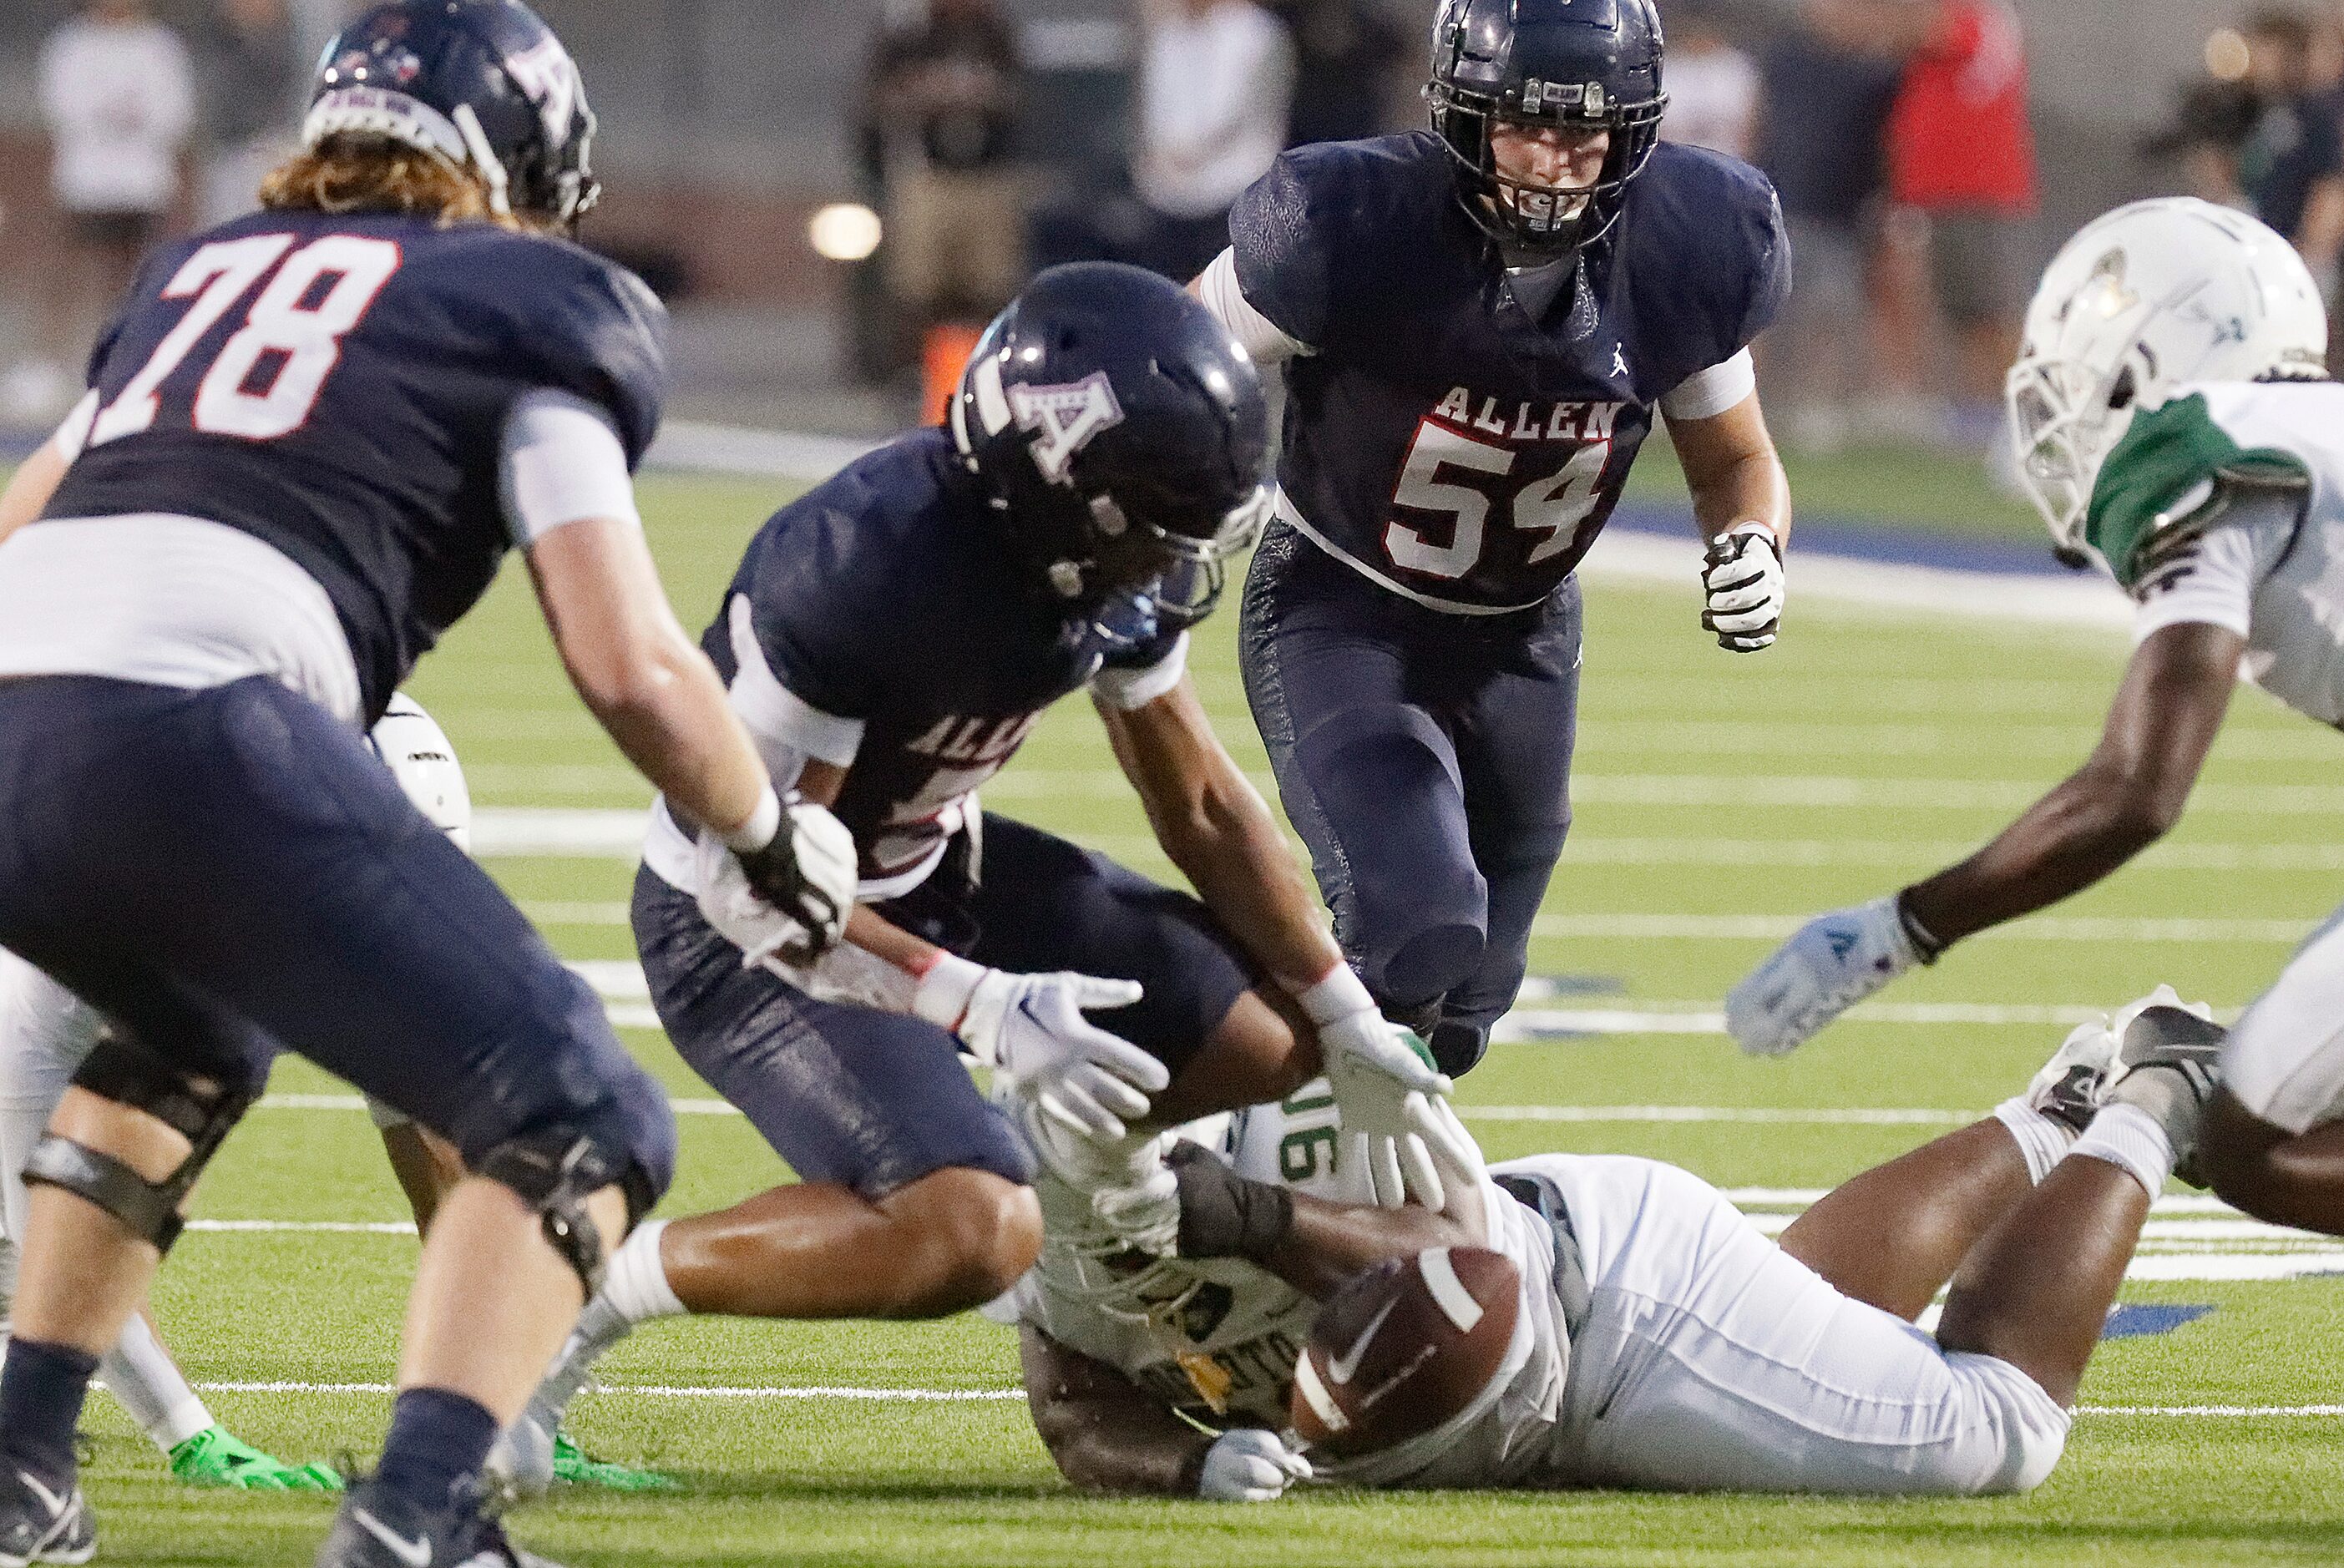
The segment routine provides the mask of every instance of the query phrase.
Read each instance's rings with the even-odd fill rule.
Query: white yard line
[[[2288,919],[2231,917],[2036,917],[1980,933],[1973,941],[2001,941],[2298,944],[2326,917],[2324,914]],[[1780,940],[1796,931],[1811,916],[1801,915],[1552,914],[1540,916],[1532,925],[1535,936],[1552,938],[1622,938],[1642,940]]]
[[[598,1386],[597,1392],[610,1397],[754,1401],[837,1401],[959,1404],[1023,1401],[1026,1397],[1022,1389],[947,1389],[812,1385],[753,1386],[621,1384]],[[2306,1404],[2299,1405],[2081,1405],[2076,1415],[2157,1419],[2238,1418],[2333,1418],[2344,1415],[2344,1404]],[[303,1394],[389,1396],[397,1389],[389,1382],[268,1381],[212,1381],[195,1385],[204,1394]]]

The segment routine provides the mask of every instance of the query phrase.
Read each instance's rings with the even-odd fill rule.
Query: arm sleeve
[[[525,547],[553,530],[589,518],[608,518],[640,525],[626,452],[608,414],[594,405],[566,392],[541,389],[520,398],[509,414],[502,432],[500,468],[500,491],[509,533],[515,545]]]
[[[85,449],[100,405],[100,393],[94,389],[84,395],[52,437],[52,443],[68,465],[76,460]]]
[[[1110,663],[1101,668],[1089,683],[1091,691],[1101,703],[1120,713],[1137,710],[1176,688],[1185,673],[1190,635],[1184,630],[1146,663],[1135,664]]]
[[[1258,310],[1247,299],[1238,279],[1234,250],[1226,248],[1200,276],[1199,289],[1204,304],[1260,366],[1278,365],[1297,355],[1312,351]]]
[[[826,712],[790,691],[774,670],[757,634],[753,607],[747,594],[734,594],[727,609],[727,633],[736,669],[730,689],[730,703],[756,740],[776,778],[793,782],[807,758],[844,768],[852,764],[864,732],[864,722]]]
[[[1746,346],[1723,361],[1691,375],[1660,400],[1660,410],[1671,423],[1715,418],[1738,405],[1756,389],[1753,359]]]
[[[2258,589],[2286,554],[2297,530],[2299,496],[2290,493],[2249,495],[2234,504],[2225,520],[2144,573],[2134,591],[2138,605],[2132,628],[2136,644],[2167,626],[2188,622],[2218,625],[2244,638],[2250,634],[2252,602]]]
[[[1753,272],[1745,307],[1736,339],[1745,348],[1774,322],[1788,299],[1793,285],[1793,253],[1779,198],[1770,183],[1761,180],[1764,187],[1763,202],[1752,204],[1754,209],[1749,218]]]

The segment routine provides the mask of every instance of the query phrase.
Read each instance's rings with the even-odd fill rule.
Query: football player
[[[980,1304],[1011,1287],[1041,1245],[1030,1152],[1079,1172],[1142,1233],[1169,1189],[1138,1119],[1177,1120],[1288,1092],[1325,1067],[1383,1202],[1439,1189],[1420,1133],[1445,1082],[1379,1014],[1330,937],[1267,806],[1216,739],[1186,669],[1189,625],[1212,608],[1224,562],[1253,544],[1268,506],[1268,429],[1260,380],[1242,349],[1178,287],[1137,268],[1094,262],[1046,270],[986,330],[951,406],[949,425],[903,436],[780,511],[753,541],[704,642],[776,776],[834,807],[856,840],[863,880],[845,943],[815,970],[762,962],[773,944],[727,910],[727,863],[695,848],[672,799],[657,814],[634,894],[633,927],[655,1005],[682,1057],[746,1114],[801,1179],[719,1212],[646,1224],[625,1245],[514,1439],[512,1466],[520,1491],[542,1485],[542,1447],[598,1356],[640,1322],[685,1312],[793,1318],[942,1316]],[[1028,824],[980,811],[976,796],[1054,701],[1086,687],[1164,849],[1202,896],[1179,895]],[[960,1058],[964,1047],[1009,1082],[1006,1112],[981,1097]]]
[[[1747,1050],[1787,1052],[1884,985],[1964,937],[2046,906],[2101,880],[2156,841],[2177,821],[2243,672],[2274,696],[2325,725],[2344,723],[2344,390],[2325,376],[2328,329],[2319,289],[2292,248],[2249,217],[2177,197],[2125,206],[2086,226],[2049,265],[2029,312],[2023,357],[2009,377],[2012,421],[2025,481],[2063,552],[2102,567],[2137,602],[2134,652],[2096,750],[2082,767],[1970,858],[1877,901],[1814,919],[1731,993],[1727,1024]],[[2228,1202],[2271,1222],[2344,1235],[2344,921],[2332,920],[2313,935],[2234,1030],[2197,1171]]]
[[[1543,1155],[1450,1174],[1447,1211],[1359,1208],[1329,1154],[1340,1121],[1323,1092],[1238,1113],[1222,1157],[1193,1144],[1175,1151],[1181,1209],[1175,1257],[1142,1259],[1096,1223],[1081,1191],[1044,1181],[1049,1231],[1040,1265],[1017,1289],[1025,1382],[1038,1431],[1067,1480],[1088,1490],[1264,1502],[1307,1477],[1370,1487],[1647,1489],[1957,1496],[2027,1491],[2061,1458],[2078,1384],[2173,1152],[2187,1155],[2208,1096],[2221,1031],[2165,991],[2076,1031],[2029,1087],[1991,1116],[1842,1185],[1771,1241],[1714,1189],[1679,1168],[1640,1158]],[[1374,1390],[1347,1387],[1390,1307],[1298,1375],[1322,1300],[1377,1265],[1460,1244],[1501,1252],[1521,1283],[1511,1335],[1491,1376],[1436,1397],[1412,1371]],[[1290,1409],[1340,1412],[1338,1398],[1425,1401],[1419,1416],[1379,1411],[1390,1441],[1332,1462],[1284,1442]],[[1953,1286],[1934,1336],[1914,1323],[1950,1278]],[[1374,1353],[1411,1370],[1440,1352],[1430,1344]]]
[[[1288,392],[1276,517],[1251,569],[1243,608],[1243,675],[1288,813],[1308,845],[1342,944],[1381,1007],[1427,1037],[1444,1071],[1471,1067],[1520,988],[1531,928],[1566,834],[1581,632],[1576,567],[1612,511],[1657,410],[1682,464],[1709,551],[1702,620],[1726,649],[1752,652],[1776,639],[1790,498],[1758,402],[1748,347],[1786,297],[1790,256],[1774,193],[1756,170],[1720,154],[1656,139],[1663,108],[1662,31],[1651,0],[1443,0],[1433,30],[1430,131],[1289,150],[1233,209],[1230,248],[1191,286],[1262,363],[1284,363]]]
[[[284,1048],[301,1053],[449,1141],[469,1173],[441,1202],[422,1249],[389,1436],[376,1473],[350,1492],[318,1561],[330,1568],[489,1568],[518,1560],[480,1503],[477,1472],[597,1283],[605,1256],[668,1184],[675,1131],[663,1095],[618,1043],[599,1003],[480,869],[423,816],[367,748],[366,733],[419,656],[485,592],[508,548],[522,550],[573,683],[625,754],[737,856],[743,879],[796,913],[804,946],[834,936],[853,885],[834,818],[779,795],[709,663],[675,623],[643,542],[629,472],[656,429],[663,387],[661,311],[638,281],[563,238],[597,194],[587,159],[593,124],[568,52],[519,0],[420,0],[369,9],[325,54],[298,154],[268,177],[261,212],[157,250],[91,357],[88,396],[0,498],[0,940],[109,1020],[27,1162],[26,1235],[0,1394],[0,1564],[87,1559],[95,1531],[77,1483],[73,1432],[90,1374],[145,1296],[190,1189]]]

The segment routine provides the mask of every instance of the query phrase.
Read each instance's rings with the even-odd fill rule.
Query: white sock
[[[213,1416],[141,1315],[131,1316],[115,1347],[101,1358],[100,1375],[107,1389],[157,1446],[166,1452],[216,1424]]]
[[[1992,1116],[2010,1132],[2025,1158],[2031,1182],[2039,1184],[2061,1158],[2069,1152],[2078,1136],[2070,1127],[2035,1109],[2024,1097],[2015,1097],[1995,1107]]]
[[[642,1223],[615,1252],[608,1264],[600,1297],[627,1329],[655,1319],[686,1314],[688,1310],[669,1285],[660,1257],[660,1241],[669,1221],[656,1220]],[[585,1320],[581,1316],[581,1331],[585,1330]]]
[[[2070,1151],[2071,1157],[2088,1157],[2120,1166],[2137,1179],[2153,1200],[2161,1195],[2177,1158],[2168,1135],[2157,1118],[2137,1106],[2118,1102],[2103,1105]]]

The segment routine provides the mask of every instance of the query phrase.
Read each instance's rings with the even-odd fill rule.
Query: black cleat
[[[2102,1103],[2128,1102],[2146,1111],[2161,1124],[2176,1153],[2175,1177],[2192,1187],[2207,1185],[2194,1166],[2194,1155],[2204,1112],[2219,1085],[2218,1063],[2228,1029],[2162,996],[2170,994],[2163,989],[2122,1023],[2115,1062],[2102,1093]]]
[[[483,1512],[477,1487],[460,1488],[444,1508],[426,1511],[369,1482],[356,1486],[344,1501],[333,1528],[316,1559],[316,1568],[561,1568],[549,1560],[520,1551],[509,1543],[500,1522]]]
[[[62,1493],[29,1472],[14,1465],[0,1466],[0,1568],[23,1568],[35,1563],[86,1563],[95,1553],[95,1518],[76,1484],[68,1481]]]

